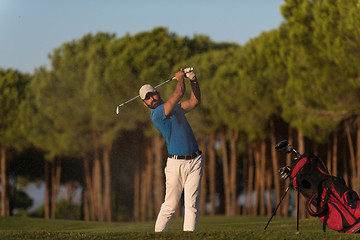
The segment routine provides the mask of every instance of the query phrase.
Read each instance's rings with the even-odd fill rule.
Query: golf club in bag
[[[116,109],[116,114],[119,114],[120,108],[121,107],[130,102],[138,98],[139,97],[141,96],[139,95],[138,95],[134,97],[117,106]],[[169,82],[174,79],[176,78],[173,78],[175,77],[171,78],[155,86],[154,88],[157,88]],[[188,73],[193,71],[193,68],[191,67],[190,67],[183,69],[184,74],[185,73]]]
[[[277,206],[264,229],[265,231],[285,196],[291,187],[298,192],[297,202],[297,230],[299,230],[299,194],[306,198],[307,202],[307,211],[311,216],[319,218],[323,225],[323,231],[328,227],[339,232],[348,233],[356,233],[360,232],[360,200],[356,192],[348,188],[343,178],[332,176],[324,163],[321,159],[310,152],[301,155],[295,148],[291,146],[286,139],[276,144],[275,149],[280,150],[286,149],[286,154],[295,153],[298,155],[291,160],[290,166],[281,167],[278,172],[284,180],[289,178],[290,182]]]

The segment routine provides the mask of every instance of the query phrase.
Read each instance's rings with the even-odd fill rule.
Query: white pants
[[[155,224],[155,232],[162,232],[167,230],[170,221],[174,214],[184,189],[184,204],[185,210],[183,231],[195,231],[197,228],[199,215],[200,193],[201,179],[203,172],[203,167],[204,161],[202,155],[201,155],[191,160],[180,160],[169,158],[167,160],[167,164],[165,169],[166,185],[166,190],[164,203],[162,205]]]

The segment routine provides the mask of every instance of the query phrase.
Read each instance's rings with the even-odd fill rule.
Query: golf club
[[[275,149],[280,150],[284,149],[289,146],[289,147],[286,151],[287,155],[288,154],[292,152],[295,152],[300,157],[301,155],[295,148],[291,146],[287,140],[284,140],[280,141],[277,145],[276,143]]]
[[[141,96],[139,95],[138,95],[134,97],[121,104],[116,107],[116,114],[119,114],[120,108],[121,107],[130,102],[138,98],[139,97]],[[169,82],[174,79],[176,78],[174,77],[172,78],[171,78],[167,80],[162,83],[161,83],[154,87],[155,88],[159,87]],[[193,71],[193,69],[194,68],[191,67],[183,69],[184,73],[187,73]]]

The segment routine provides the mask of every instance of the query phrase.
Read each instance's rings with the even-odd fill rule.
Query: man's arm
[[[191,94],[190,99],[181,103],[181,107],[185,113],[186,113],[192,110],[196,107],[201,103],[201,94],[199,84],[197,79],[195,75],[194,77],[191,81],[190,79],[191,87]]]
[[[164,112],[167,117],[173,110],[176,105],[182,98],[185,92],[184,73],[182,70],[176,73],[175,74],[175,79],[177,80],[177,84],[174,92],[168,101],[164,103]]]

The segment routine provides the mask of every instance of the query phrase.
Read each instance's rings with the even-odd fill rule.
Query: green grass
[[[198,231],[194,232],[183,232],[182,227],[183,219],[173,219],[170,225],[168,233],[153,233],[154,222],[134,223],[107,223],[76,221],[58,220],[46,220],[38,218],[4,217],[0,217],[0,239],[106,239],[211,239],[267,239],[272,239],[276,240],[287,239],[314,239],[318,240],[341,239],[357,239],[360,235],[354,234],[343,234],[329,229],[324,233],[322,230],[322,223],[316,218],[300,220],[300,231],[296,232],[296,220],[277,217],[274,217],[266,231],[263,230],[269,218],[265,217],[245,217],[239,216],[233,217],[217,216],[200,217]]]

